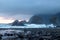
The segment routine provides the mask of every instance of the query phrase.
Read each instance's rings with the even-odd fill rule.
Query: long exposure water
[[[27,26],[13,26],[6,24],[0,24],[0,28],[52,28],[56,26],[52,24],[51,24],[45,25],[47,24],[24,24]]]

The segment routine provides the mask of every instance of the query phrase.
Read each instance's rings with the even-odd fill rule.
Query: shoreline
[[[26,30],[35,31],[44,30],[48,31],[49,30],[53,31],[51,30],[58,30],[56,31],[60,30],[60,28],[0,28],[0,30],[10,30],[8,29],[13,30]]]

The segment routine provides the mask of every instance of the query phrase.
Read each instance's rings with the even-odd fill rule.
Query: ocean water
[[[44,25],[46,24],[24,24],[27,26],[13,26],[6,24],[0,24],[0,28],[54,28],[56,26],[52,24]]]

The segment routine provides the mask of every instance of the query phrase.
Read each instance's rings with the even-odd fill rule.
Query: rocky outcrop
[[[18,25],[19,21],[17,20],[16,20],[10,25],[14,26]]]
[[[31,17],[29,21],[29,23],[38,24],[40,24],[42,22],[42,18],[40,16],[36,15],[35,15]]]
[[[49,24],[60,25],[60,13],[55,13],[57,14],[37,14],[31,17],[29,21],[29,23],[36,24]]]
[[[17,20],[15,20],[12,24],[12,26],[26,26],[24,25],[26,21],[24,20],[25,21],[20,21],[20,22]]]
[[[53,16],[50,18],[50,22],[55,25],[57,24],[57,16]]]
[[[56,14],[57,18],[57,25],[60,26],[60,12]]]
[[[49,18],[53,15],[45,14],[38,14],[36,15],[35,15],[30,18],[29,23],[38,24],[51,24],[51,21],[50,23]]]

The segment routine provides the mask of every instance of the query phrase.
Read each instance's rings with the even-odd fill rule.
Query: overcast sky
[[[0,0],[0,16],[7,18],[11,17],[17,19],[29,19],[32,15],[37,14],[55,14],[56,12],[60,12],[60,0]]]

